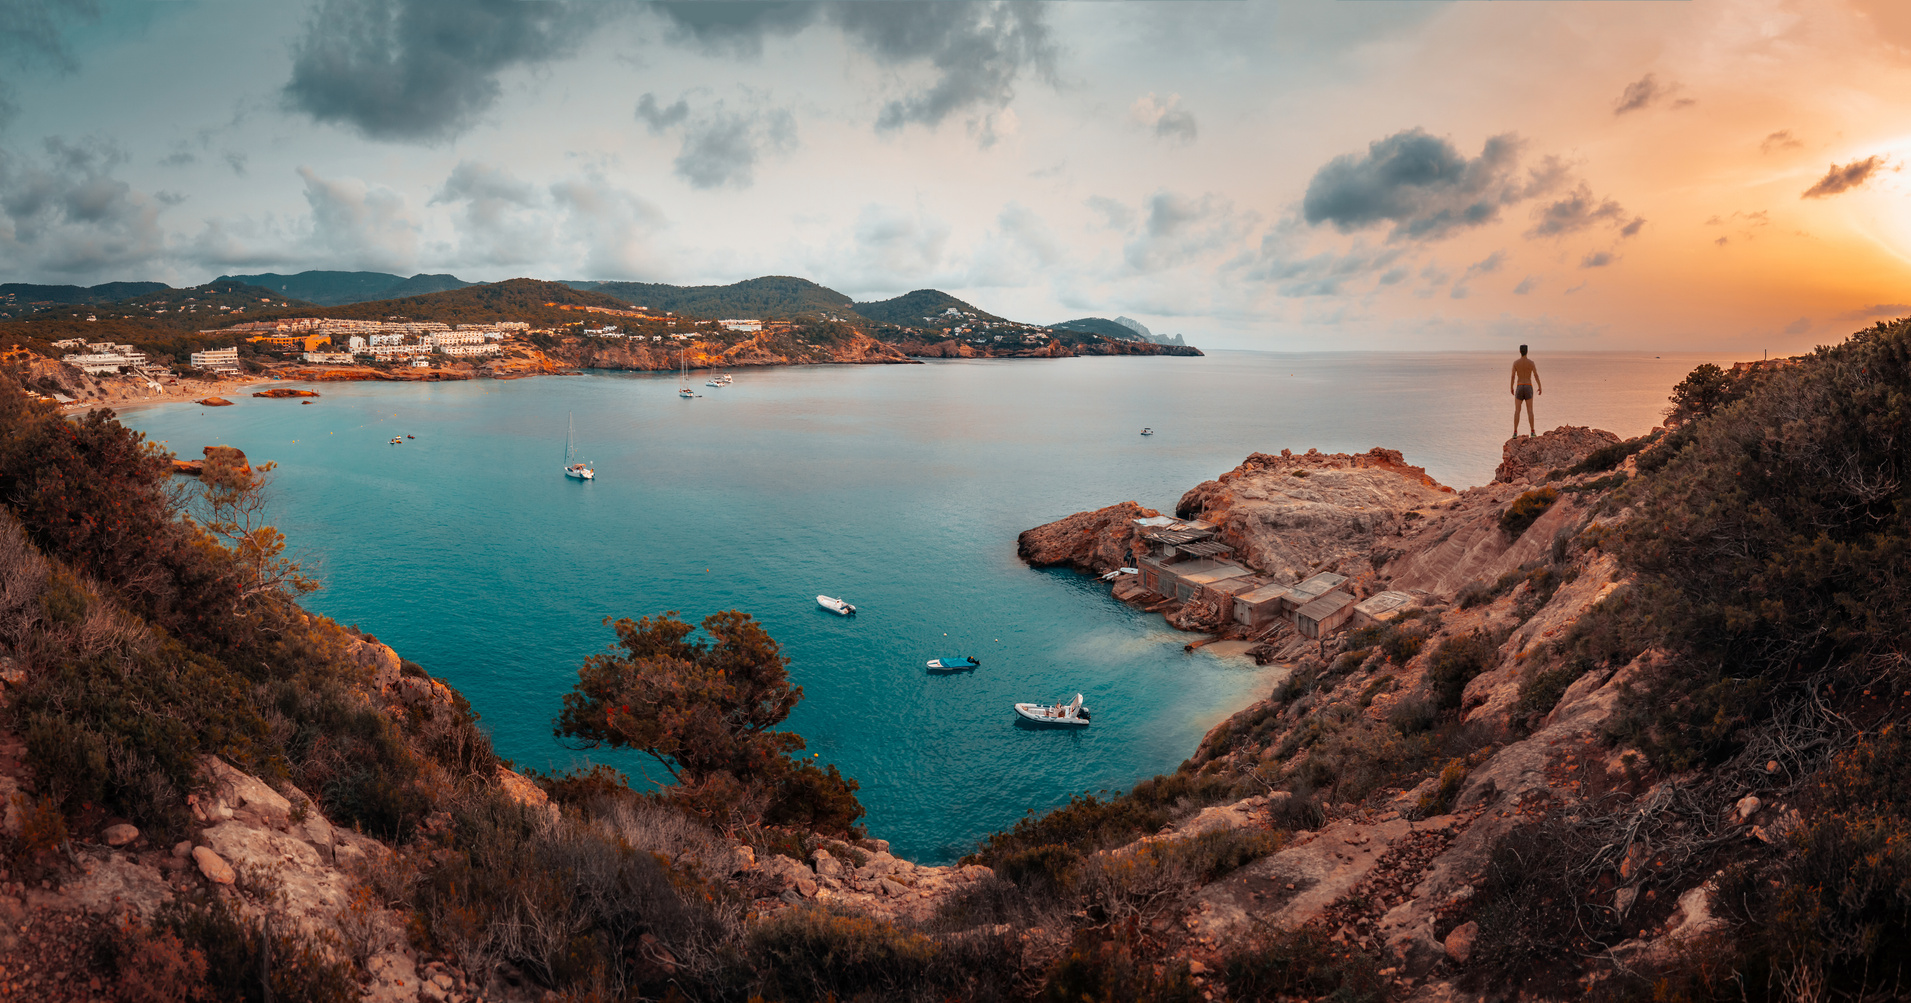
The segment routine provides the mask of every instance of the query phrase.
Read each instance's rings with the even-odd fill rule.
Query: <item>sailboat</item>
[[[570,418],[569,431],[567,435],[567,442],[564,473],[568,477],[586,481],[594,479],[594,470],[586,463],[575,459],[574,440],[574,413]]]
[[[687,373],[687,361],[684,348],[680,348],[681,385],[679,391],[680,398],[693,398],[698,396],[689,385]]]

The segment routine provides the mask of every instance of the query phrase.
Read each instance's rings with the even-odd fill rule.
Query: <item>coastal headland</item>
[[[527,1001],[558,993],[654,998],[682,985],[712,999],[741,986],[764,998],[1022,998],[1454,1000],[1513,991],[1535,1000],[1704,988],[1715,974],[1811,963],[1812,978],[1884,998],[1873,974],[1910,931],[1893,904],[1910,875],[1911,807],[1898,787],[1911,758],[1904,594],[1893,586],[1911,512],[1873,472],[1904,464],[1911,326],[1901,321],[1789,365],[1735,372],[1721,397],[1675,391],[1669,424],[1632,440],[1571,426],[1506,442],[1494,482],[1453,491],[1394,453],[1256,453],[1160,512],[1129,502],[1077,513],[1021,534],[1024,560],[1114,575],[1116,594],[1194,633],[1238,635],[1283,670],[1271,692],[1211,730],[1181,767],[1112,797],[1087,794],[989,837],[955,867],[918,867],[855,824],[854,781],[790,757],[802,740],[774,729],[796,703],[775,644],[739,611],[705,619],[706,643],[670,615],[616,624],[621,650],[586,661],[559,717],[561,733],[648,750],[685,782],[642,795],[607,768],[539,776],[498,760],[461,695],[375,638],[300,609],[301,580],[268,528],[245,526],[242,477],[207,485],[200,519],[187,520],[166,462],[106,415],[72,422],[4,376],[0,461],[0,778],[8,856],[0,884],[0,948],[9,987],[124,979],[137,957],[180,955],[189,985],[230,977],[233,997],[274,957],[274,998]],[[719,712],[740,688],[754,691],[740,729]]]

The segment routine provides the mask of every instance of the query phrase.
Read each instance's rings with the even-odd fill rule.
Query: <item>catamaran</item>
[[[1066,726],[1087,726],[1090,722],[1090,715],[1083,703],[1083,696],[1078,692],[1070,703],[1050,705],[1027,703],[1014,704],[1015,711],[1024,719],[1040,724]]]
[[[575,460],[574,437],[574,413],[570,418],[570,424],[567,440],[564,472],[567,477],[583,480],[594,480],[594,471],[586,462]]]

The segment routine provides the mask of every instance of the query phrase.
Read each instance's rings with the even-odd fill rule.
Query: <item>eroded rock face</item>
[[[1158,512],[1130,501],[1080,513],[1022,532],[1018,538],[1018,554],[1031,565],[1038,567],[1065,565],[1084,571],[1102,573],[1133,564],[1136,557],[1143,552],[1133,519],[1158,516]]]
[[[1397,532],[1409,512],[1447,503],[1453,492],[1427,476],[1423,468],[1408,465],[1400,452],[1378,448],[1363,454],[1254,453],[1235,469],[1186,492],[1174,510],[1179,518],[1204,520],[1216,525],[1218,538],[1234,547],[1236,558],[1257,571],[1283,581],[1294,581],[1327,569],[1355,578],[1371,569],[1370,558],[1377,538]]]
[[[1581,426],[1562,426],[1535,437],[1514,437],[1503,444],[1503,459],[1496,471],[1495,483],[1527,484],[1543,482],[1549,471],[1571,467],[1595,450],[1621,441],[1617,435],[1607,431]]]

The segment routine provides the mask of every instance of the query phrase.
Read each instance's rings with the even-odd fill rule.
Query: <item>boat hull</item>
[[[927,668],[932,671],[940,671],[944,672],[970,670],[979,667],[979,661],[971,658],[959,658],[945,657],[927,661]]]
[[[818,594],[817,599],[818,605],[839,615],[846,616],[855,614],[857,607],[842,600]]]
[[[1065,716],[1055,716],[1050,705],[1019,703],[1013,706],[1019,717],[1034,724],[1057,727],[1087,727],[1091,721],[1085,717]]]
[[[567,477],[583,481],[594,480],[594,471],[587,469],[570,469],[566,468],[565,474]]]

